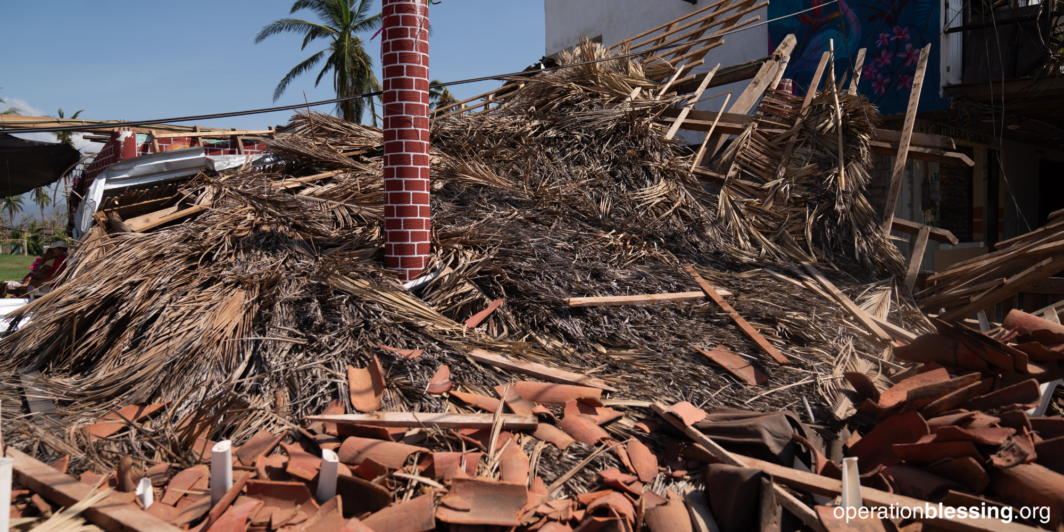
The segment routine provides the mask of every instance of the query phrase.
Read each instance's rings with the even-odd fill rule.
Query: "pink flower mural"
[[[892,57],[890,52],[885,49],[881,51],[879,56],[875,58],[875,63],[877,67],[887,66],[891,64]]]
[[[897,90],[902,91],[907,91],[911,90],[913,81],[913,76],[908,74],[903,74],[899,76]]]
[[[895,40],[900,39],[903,41],[907,41],[910,39],[908,27],[894,26],[893,31],[893,35],[890,40]]]
[[[890,79],[882,74],[879,74],[873,83],[873,90],[875,94],[880,95],[884,94],[887,90],[889,83]]]
[[[891,36],[886,33],[881,33],[877,40],[877,46],[882,47],[889,46],[891,40]]]
[[[896,54],[898,58],[899,57],[904,57],[905,59],[903,67],[906,67],[917,63],[920,53],[920,49],[913,46],[911,42],[910,44],[906,44],[906,48],[904,52]]]

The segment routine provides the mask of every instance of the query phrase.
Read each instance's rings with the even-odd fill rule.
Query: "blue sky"
[[[0,8],[3,25],[0,37],[0,98],[23,109],[23,114],[42,113],[53,117],[61,106],[67,115],[83,108],[83,118],[133,120],[184,116],[268,107],[303,102],[304,96],[311,101],[334,98],[329,76],[314,89],[315,72],[297,79],[275,104],[271,96],[279,80],[298,63],[326,46],[322,40],[301,51],[302,38],[294,34],[274,36],[256,45],[253,38],[268,22],[288,16],[293,0],[217,1],[193,0],[178,2],[114,0],[104,2],[66,1],[5,2]],[[522,70],[544,54],[544,4],[538,0],[444,0],[431,8],[430,77],[448,81]],[[288,121],[291,111],[197,122],[203,126],[261,130]],[[451,88],[459,100],[492,89],[499,82],[484,82]],[[379,36],[367,46],[379,76]],[[311,12],[301,11],[295,17],[315,20]],[[380,0],[373,0],[373,11],[380,11]],[[327,105],[316,110],[331,112]]]

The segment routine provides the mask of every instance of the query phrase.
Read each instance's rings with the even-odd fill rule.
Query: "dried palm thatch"
[[[753,261],[786,258],[797,261],[833,260],[840,253],[858,260],[864,268],[881,275],[902,273],[902,258],[896,247],[878,230],[876,214],[864,193],[870,181],[871,155],[869,145],[874,129],[880,122],[876,109],[863,96],[839,92],[833,96],[831,84],[802,109],[802,98],[770,90],[757,110],[757,118],[728,149],[718,163],[718,171],[727,174],[728,182],[720,192],[720,210],[737,243],[736,253]],[[845,171],[841,173],[838,155],[838,126],[843,128],[843,155]],[[833,104],[837,96],[843,116],[840,121]]]
[[[620,397],[738,406],[785,409],[832,375],[841,341],[869,357],[881,354],[835,306],[785,274],[749,266],[757,257],[750,242],[756,237],[768,263],[789,267],[795,256],[769,245],[788,235],[800,251],[819,243],[855,276],[837,281],[858,295],[892,254],[849,217],[864,211],[858,169],[845,191],[824,178],[814,130],[800,130],[794,169],[772,195],[737,191],[729,185],[716,195],[689,172],[692,152],[665,137],[655,117],[682,97],[630,96],[634,87],[656,87],[642,72],[649,66],[620,60],[538,75],[514,86],[500,106],[480,115],[458,115],[434,124],[432,153],[433,281],[410,292],[382,268],[382,132],[320,114],[298,114],[270,149],[288,160],[282,170],[202,175],[182,187],[187,203],[205,208],[200,214],[147,233],[121,233],[98,225],[82,240],[60,287],[12,315],[19,328],[0,342],[0,396],[18,397],[18,370],[37,367],[45,377],[39,385],[57,401],[68,430],[65,445],[81,450],[77,466],[108,470],[118,452],[149,461],[191,462],[195,438],[243,440],[261,429],[288,430],[338,396],[347,404],[345,369],[380,357],[387,372],[384,410],[441,412],[463,408],[424,391],[439,363],[447,363],[459,389],[486,391],[511,379],[505,373],[475,365],[463,354],[478,347],[601,377],[620,390]],[[690,291],[697,288],[680,265],[693,262],[708,281],[739,295],[732,305],[794,362],[789,367],[766,363],[720,309],[706,302],[645,307],[568,308],[568,297]],[[777,385],[804,383],[775,393],[742,387],[691,348],[723,345],[749,359]],[[80,427],[126,404],[169,403],[162,415],[106,438],[90,439]],[[582,457],[543,449],[547,481]],[[460,324],[498,297],[506,302],[475,331]],[[601,49],[585,42],[568,61],[603,56]],[[739,160],[756,132],[739,141],[727,157]],[[864,101],[847,100],[848,113],[875,113]],[[420,358],[408,359],[380,346],[426,351]],[[855,130],[854,161],[862,161],[863,132]],[[451,436],[433,431],[429,441],[447,447]],[[909,306],[895,304],[884,309],[898,318]],[[22,446],[33,443],[33,430],[23,430]],[[608,429],[622,434],[632,426],[617,423]]]

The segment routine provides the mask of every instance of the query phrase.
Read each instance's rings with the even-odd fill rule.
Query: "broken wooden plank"
[[[1054,257],[1050,257],[1011,277],[1003,284],[987,291],[974,298],[970,303],[946,313],[939,318],[945,321],[955,321],[966,317],[1015,295],[1042,280],[1064,269],[1064,253]]]
[[[119,232],[130,232],[130,228],[124,223],[119,215],[113,211],[108,211],[106,215],[109,224],[112,229]]]
[[[382,427],[418,427],[429,428],[436,427],[446,429],[488,429],[492,428],[496,414],[458,414],[436,413],[394,412],[378,412],[369,414],[350,414],[305,416],[308,421],[331,423],[339,425],[362,425]],[[498,414],[503,430],[534,430],[539,426],[535,415]]]
[[[894,211],[900,191],[905,169],[906,162],[910,145],[911,135],[915,122],[922,87],[931,46],[930,43],[921,50],[917,65],[904,122],[901,139],[897,153],[887,197],[882,214],[882,230],[885,235],[889,234],[894,216]]]
[[[684,269],[688,272],[705,293],[709,297],[726,312],[730,315],[732,319],[748,338],[752,341],[765,353],[769,355],[779,364],[789,364],[790,362],[780,351],[773,346],[730,306],[709,283],[705,281],[692,265],[685,265]]]
[[[795,35],[791,34],[786,36],[774,52],[772,60],[765,63],[754,78],[736,100],[728,110],[733,113],[746,114],[754,107],[766,90],[770,88],[769,84],[775,77],[779,65],[779,61],[782,57],[791,54],[797,42]],[[718,133],[714,135],[706,155],[712,159],[721,148],[727,139]]]
[[[954,141],[952,137],[915,132],[911,132],[910,141],[910,147],[917,146],[928,148],[933,148],[946,151],[953,151],[957,149]],[[902,137],[902,131],[882,129],[877,129],[872,140],[893,144],[900,144]]]
[[[911,255],[905,280],[905,286],[911,293],[914,287],[926,249],[931,227],[924,226],[914,238],[912,244]]]
[[[170,214],[159,217],[153,220],[149,219],[141,223],[133,224],[133,219],[129,220],[126,225],[131,232],[143,232],[160,226],[173,221],[205,211],[211,204],[209,201],[202,204],[176,211]]]
[[[613,306],[644,305],[684,301],[703,300],[707,297],[703,291],[686,292],[659,294],[645,294],[621,296],[581,297],[564,299],[563,301],[570,307]],[[734,295],[730,292],[723,289],[717,292],[723,297],[728,297]]]
[[[858,50],[857,58],[854,63],[850,87],[847,92],[851,95],[856,95],[862,72],[862,68],[866,53],[866,48],[862,48]]]
[[[713,137],[713,133],[717,125],[717,119],[714,119],[713,123],[711,124],[703,141],[692,163],[691,171],[694,172],[701,164],[705,155],[709,141]],[[725,97],[722,108],[727,107],[728,102],[732,94],[728,93]],[[719,119],[720,114],[716,117]]]
[[[892,337],[888,334],[873,321],[869,315],[854,303],[832,283],[813,265],[805,262],[803,265],[810,274],[822,287],[871,333],[885,343],[891,343]]]
[[[514,359],[479,349],[475,349],[467,354],[475,361],[487,364],[511,371],[528,375],[552,382],[567,384],[575,384],[597,388],[613,392],[619,391],[599,379],[531,362]]]
[[[911,235],[918,236],[924,228],[929,228],[929,233],[928,238],[933,241],[953,245],[957,245],[959,241],[955,235],[948,230],[940,228],[928,226],[899,218],[895,218],[892,222],[892,230]]]
[[[917,335],[909,331],[891,323],[889,321],[881,319],[873,315],[869,315],[869,318],[891,336],[895,340],[901,341],[906,344],[911,343],[917,338]]]
[[[750,362],[719,346],[709,351],[694,346],[694,349],[711,360],[748,385],[753,386],[761,385],[768,381],[767,377],[753,366]]]
[[[941,149],[918,146],[914,146],[910,144],[906,153],[908,158],[957,166],[963,166],[974,167],[974,161],[965,154],[957,152],[949,152]],[[877,154],[895,156],[899,153],[900,147],[898,144],[872,140],[868,144],[870,152]]]
[[[13,459],[13,472],[17,482],[49,500],[67,508],[88,497],[93,490],[93,486],[81,482],[11,447],[7,447],[7,457]],[[82,514],[91,522],[107,530],[115,532],[147,532],[151,531],[178,532],[180,529],[149,514],[134,505],[122,501],[118,494],[112,494],[85,510]]]

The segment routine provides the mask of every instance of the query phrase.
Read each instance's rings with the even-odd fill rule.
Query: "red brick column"
[[[428,11],[427,0],[383,0],[382,11],[384,18],[382,49],[384,118],[385,250],[386,267],[400,272],[401,281],[409,281],[418,277],[426,265],[430,251],[429,156],[428,82],[429,77]]]

